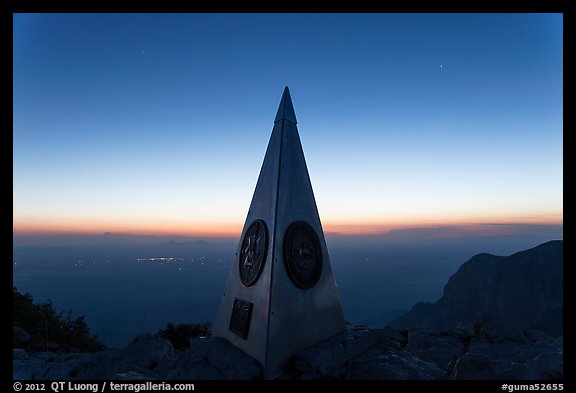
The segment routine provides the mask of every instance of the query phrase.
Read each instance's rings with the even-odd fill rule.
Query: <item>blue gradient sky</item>
[[[14,232],[103,232],[238,235],[245,220],[284,85],[290,88],[320,216],[327,231],[363,233],[415,226],[455,225],[472,226],[482,223],[557,224],[563,221],[562,22],[561,14],[216,14],[20,14],[14,15]]]

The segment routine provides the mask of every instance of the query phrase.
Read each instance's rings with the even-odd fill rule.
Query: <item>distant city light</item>
[[[183,258],[173,257],[150,257],[146,258],[137,258],[137,261],[146,262],[162,262],[160,263],[167,262],[171,262],[184,261],[184,259]]]

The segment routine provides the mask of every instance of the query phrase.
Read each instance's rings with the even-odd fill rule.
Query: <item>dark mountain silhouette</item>
[[[390,326],[400,329],[419,327],[450,328],[462,323],[471,321],[478,312],[489,312],[520,327],[539,329],[552,336],[562,336],[563,292],[563,240],[557,240],[544,243],[536,247],[507,256],[497,256],[484,253],[476,255],[462,265],[445,286],[443,296],[435,303],[418,303],[407,313],[390,322]]]

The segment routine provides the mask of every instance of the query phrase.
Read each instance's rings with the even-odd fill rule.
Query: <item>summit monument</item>
[[[296,117],[288,86],[282,96],[265,156],[232,266],[228,276],[223,296],[214,326],[214,335],[223,337],[258,361],[262,367],[263,375],[267,379],[281,377],[287,372],[287,365],[294,354],[323,340],[346,331],[346,325],[304,156],[299,136]]]

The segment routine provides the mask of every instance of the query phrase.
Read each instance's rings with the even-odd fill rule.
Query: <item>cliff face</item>
[[[449,328],[472,320],[477,312],[489,312],[503,318],[520,327],[537,328],[555,337],[562,335],[563,283],[563,240],[547,242],[536,247],[505,257],[486,254],[476,255],[462,265],[445,286],[443,295],[436,303],[418,303],[406,314],[392,321],[389,325],[398,328],[425,326],[440,328]]]

